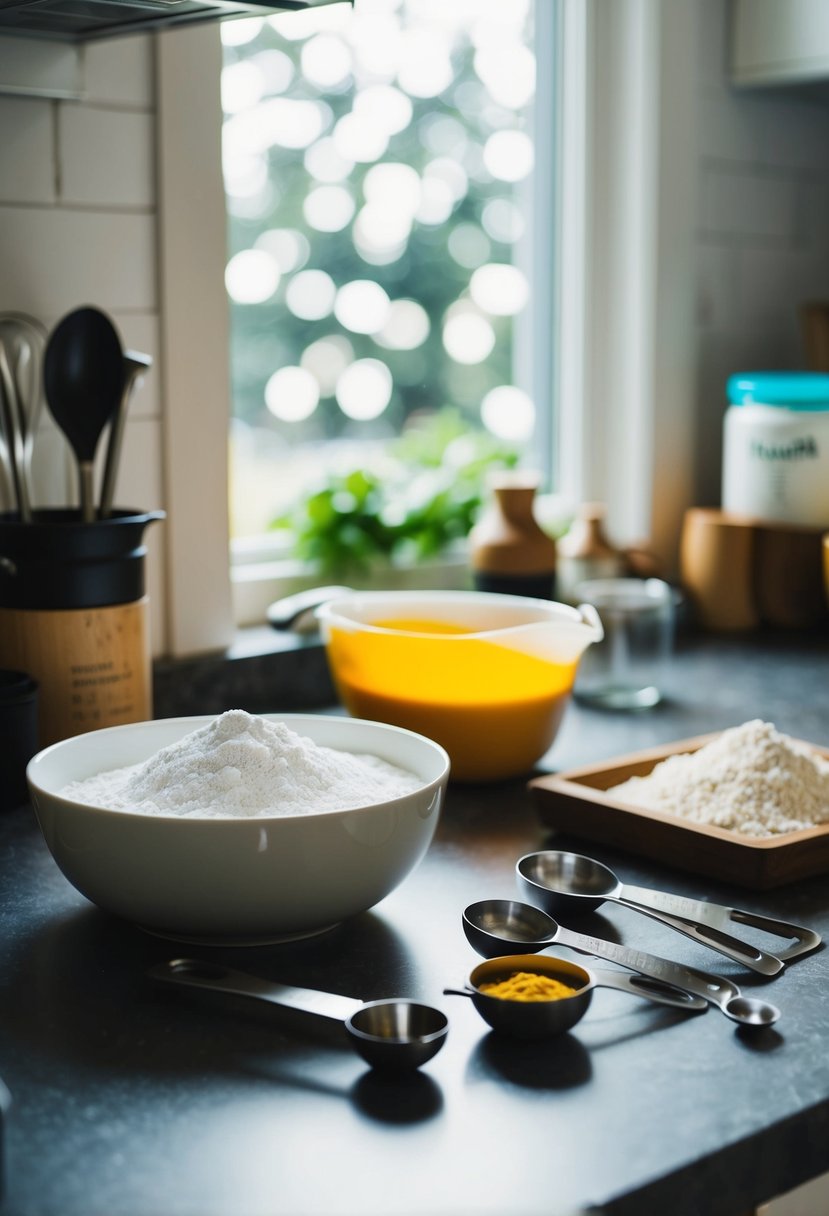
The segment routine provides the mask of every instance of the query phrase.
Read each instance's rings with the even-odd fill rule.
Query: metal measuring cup
[[[397,998],[367,1002],[327,992],[284,985],[210,962],[184,958],[159,964],[148,969],[148,975],[157,980],[182,986],[246,997],[334,1020],[343,1023],[351,1044],[358,1053],[375,1069],[399,1072],[417,1069],[435,1055],[444,1044],[448,1030],[448,1018],[439,1010],[412,1000]]]
[[[651,982],[645,976],[631,976],[601,969],[590,969],[557,957],[529,954],[496,957],[478,965],[470,974],[467,986],[462,989],[444,988],[445,994],[469,997],[484,1020],[496,1031],[523,1039],[542,1039],[565,1033],[587,1013],[595,988],[603,987],[626,992],[657,1004],[688,1010],[706,1008],[705,1002],[687,993]],[[559,981],[571,989],[571,993],[550,999],[522,1000],[495,996],[481,991],[481,985],[506,979],[517,971],[539,973]]]

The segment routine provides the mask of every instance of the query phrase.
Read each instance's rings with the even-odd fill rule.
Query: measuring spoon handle
[[[153,966],[147,972],[152,978],[181,986],[247,997],[343,1022],[362,1007],[365,1002],[356,999],[320,991],[284,985],[210,962],[184,958],[179,958]]]
[[[683,989],[668,985],[645,975],[633,975],[602,969],[591,968],[597,986],[624,992],[656,1003],[686,1010],[706,1010],[708,1005],[705,1001]]]
[[[737,986],[725,978],[693,969],[633,948],[576,932],[559,926],[554,943],[568,946],[580,952],[617,963],[651,978],[677,987],[693,994],[704,1002],[722,1005],[741,992]]]
[[[745,910],[701,900],[691,899],[643,887],[625,884],[621,890],[622,897],[633,901],[640,907],[647,907],[660,911],[716,929],[725,930],[733,923],[744,924],[785,939],[794,939],[794,944],[776,953],[778,960],[788,960],[813,951],[821,944],[821,936],[812,930],[786,921],[758,914]]]
[[[615,902],[638,911],[721,954],[757,972],[770,977],[779,973],[785,965],[780,958],[739,939],[712,925],[701,924],[696,920],[671,911],[658,909],[650,901],[642,902],[629,896],[631,888],[623,887],[622,893],[612,896]],[[673,897],[660,895],[660,901],[672,901]]]

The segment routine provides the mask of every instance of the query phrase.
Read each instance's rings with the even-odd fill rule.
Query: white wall
[[[0,95],[0,310],[26,311],[51,328],[68,310],[88,303],[111,314],[125,346],[151,354],[155,364],[133,401],[126,432],[115,505],[151,509],[165,506],[162,479],[162,425],[155,163],[155,91],[154,42],[146,36],[90,44],[84,51],[85,100],[80,102]],[[35,462],[36,505],[62,505],[77,501],[68,448],[46,415]],[[155,653],[164,651],[163,568],[166,523],[148,529],[148,581],[152,606],[151,634]],[[63,449],[63,460],[55,460],[55,448]]]
[[[721,435],[727,376],[733,372],[771,368],[789,369],[806,366],[798,319],[798,306],[807,300],[829,300],[829,107],[802,91],[733,89],[729,85],[729,0],[696,0],[699,8],[697,123],[698,141],[697,292],[696,487],[698,505],[720,505]]]

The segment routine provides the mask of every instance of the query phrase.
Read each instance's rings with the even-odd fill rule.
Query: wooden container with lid
[[[476,589],[483,591],[527,596],[551,600],[555,597],[556,543],[540,526],[534,514],[534,499],[541,480],[536,473],[509,471],[491,475],[488,483],[491,493],[490,502],[470,534],[470,562]]]

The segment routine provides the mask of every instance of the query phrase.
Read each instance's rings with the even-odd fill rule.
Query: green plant
[[[482,430],[472,430],[457,411],[446,409],[410,425],[399,439],[390,443],[375,467],[361,467],[342,473],[327,473],[320,485],[270,525],[275,528],[292,530],[295,554],[328,575],[366,569],[378,561],[417,561],[435,556],[469,534],[481,504],[488,469],[515,467],[519,454]]]

